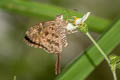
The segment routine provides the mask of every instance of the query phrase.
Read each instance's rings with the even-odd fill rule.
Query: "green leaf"
[[[118,63],[116,64],[118,65],[116,65],[119,70],[120,68],[120,62]]]
[[[29,16],[37,18],[41,20],[50,20],[54,19],[56,15],[61,14],[63,14],[66,20],[67,19],[71,17],[69,16],[75,16],[79,17],[83,16],[83,15],[77,12],[70,10],[69,10],[59,7],[51,5],[39,3],[27,1],[19,0],[0,0],[0,7],[1,9],[15,13],[21,14],[27,16]],[[109,24],[109,21],[98,17],[92,16],[90,16],[87,21],[88,22],[86,22],[89,27],[90,30],[96,32],[103,32],[108,24]]]
[[[74,61],[73,62],[73,63],[63,70],[61,75],[60,75],[55,79],[58,80],[84,80],[96,67],[98,65],[102,62],[104,58],[103,57],[96,48],[95,46],[91,46],[91,47],[87,49],[87,50],[82,53],[84,54],[80,56]],[[106,54],[109,54],[120,42],[120,34],[119,36],[120,30],[120,20],[119,20],[114,24],[113,24],[111,28],[105,33],[102,36],[98,41],[98,43],[103,50],[104,50]]]
[[[0,9],[2,9],[10,12],[32,17],[37,18],[41,20],[50,20],[54,19],[56,15],[61,14],[63,14],[66,20],[67,19],[71,16],[68,15],[80,17],[83,15],[79,13],[74,11],[68,10],[66,10],[63,8],[51,5],[39,3],[33,2],[29,2],[21,0],[0,0]],[[97,47],[93,46],[91,47],[83,53],[83,55],[78,57],[70,66],[63,70],[62,74],[57,78],[55,79],[60,80],[83,80],[94,70],[96,66],[102,62],[103,58],[103,57],[96,48]],[[107,54],[111,52],[120,42],[120,34],[119,36],[120,28],[120,20],[114,24],[106,33],[104,33],[98,42],[99,44]],[[98,17],[92,16],[90,16],[86,22],[90,30],[96,32],[103,32],[105,30],[109,23],[109,21]]]
[[[115,63],[119,61],[119,57],[115,55],[113,55],[113,54],[109,56],[110,62],[112,64],[117,64]]]
[[[111,64],[113,67],[114,68],[114,66],[119,69],[120,69],[120,56],[112,55],[108,56],[110,57],[110,60]],[[113,70],[114,70],[115,69],[113,69]]]

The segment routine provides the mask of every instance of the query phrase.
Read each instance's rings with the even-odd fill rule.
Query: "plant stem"
[[[109,59],[105,53],[96,42],[93,38],[89,33],[88,31],[86,34],[88,37],[93,43],[100,52],[104,57],[108,64],[111,69],[113,76],[114,80],[117,80],[116,71],[115,69],[113,72],[112,67],[110,63],[110,60]]]
[[[56,54],[57,58],[55,66],[55,71],[56,75],[60,74],[60,70],[61,72],[60,67],[61,55],[61,53],[58,53]]]
[[[96,47],[104,57],[108,63],[109,64],[110,64],[110,60],[109,59],[104,52],[96,42],[91,35],[87,32],[86,34]]]
[[[16,80],[16,76],[15,74],[13,80]]]
[[[113,72],[112,71],[114,79],[115,80],[117,80],[116,71],[116,65],[115,63],[114,70],[112,70]]]

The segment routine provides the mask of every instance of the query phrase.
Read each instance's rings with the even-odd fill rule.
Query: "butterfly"
[[[69,33],[66,28],[68,24],[68,21],[67,21],[63,19],[63,15],[58,15],[54,20],[45,22],[42,22],[31,27],[26,31],[24,39],[24,42],[28,45],[32,47],[39,48],[41,48],[48,52],[48,53],[52,53],[56,54],[58,58],[57,57],[56,66],[56,74],[59,74],[60,72],[60,55],[62,51],[63,46],[64,47],[67,47],[68,43],[67,40],[66,35],[69,34]]]
[[[74,23],[71,24],[70,22],[69,24],[69,21],[63,19],[63,15],[60,15],[56,16],[56,18],[54,20],[45,22],[42,22],[31,27],[26,31],[24,39],[24,42],[28,45],[32,47],[38,48],[42,48],[43,49],[49,53],[53,53],[57,55],[56,66],[55,64],[56,68],[56,74],[59,74],[60,72],[60,62],[62,49],[63,47],[67,47],[68,44],[67,40],[66,35],[69,34],[77,32],[77,28],[80,23],[84,23],[84,22],[88,17],[90,14],[90,12],[89,12],[86,14],[81,18],[74,17],[76,18],[74,19],[73,20]],[[74,24],[74,27],[73,25]]]
[[[26,31],[25,35],[24,40],[26,44],[32,47],[38,48],[42,48],[49,53],[53,53],[57,54],[62,52],[62,47],[66,47],[68,44],[66,36],[67,32],[66,25],[67,27],[68,22],[64,20],[63,21],[63,17],[62,15],[58,15],[55,20],[44,22],[42,22],[31,27]]]

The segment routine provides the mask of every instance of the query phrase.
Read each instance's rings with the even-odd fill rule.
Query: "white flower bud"
[[[81,18],[76,18],[74,22],[74,23],[76,26],[73,25],[73,23],[68,23],[67,27],[66,27],[68,31],[71,30],[71,31],[76,29],[78,26],[77,25],[81,23],[84,23],[87,19],[90,14],[90,12],[88,12]]]

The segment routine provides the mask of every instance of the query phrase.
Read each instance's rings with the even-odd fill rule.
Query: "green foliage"
[[[32,17],[42,20],[49,20],[54,19],[56,15],[61,14],[63,14],[66,20],[67,19],[71,16],[69,15],[74,16],[81,17],[82,15],[83,14],[70,10],[69,10],[59,7],[51,5],[39,3],[32,2],[19,0],[0,0],[0,8],[2,9],[10,12],[19,14]],[[96,32],[103,32],[108,24],[109,24],[109,21],[98,17],[92,16],[90,16],[87,21],[88,22],[86,22],[90,30]]]
[[[78,30],[81,32],[87,33],[88,31],[88,29],[87,24],[83,23],[82,23],[78,25]]]
[[[85,52],[84,50],[83,55],[79,56],[74,62],[73,60],[73,63],[68,66],[70,67],[67,67],[67,68],[63,70],[62,74],[57,77],[57,80],[84,80],[96,67],[98,65],[102,62],[104,58],[103,57],[96,48],[95,46],[93,46],[89,47]],[[111,27],[107,32],[103,33],[101,38],[98,41],[98,43],[102,49],[103,49],[106,54],[109,54],[120,42],[120,35],[118,35],[120,31],[120,20],[118,20],[115,24],[111,25]]]
[[[66,20],[69,16],[68,11],[69,11],[72,16],[82,17],[81,16],[83,15],[77,12],[73,11],[70,10],[66,11],[64,10],[66,9],[55,6],[46,4],[31,2],[20,0],[0,0],[0,9],[1,9],[14,13],[32,17],[37,18],[41,20],[49,20],[54,19],[56,15],[61,14],[63,14]],[[83,52],[83,55],[79,56],[73,63],[68,66],[70,67],[65,68],[62,72],[56,79],[59,80],[84,80],[96,67],[98,65],[102,62],[104,58],[101,55],[94,45],[91,45],[87,50]],[[112,26],[111,24],[111,28],[104,33],[103,33],[101,37],[98,41],[98,43],[103,50],[104,50],[106,54],[109,54],[120,42],[120,34],[119,36],[120,30],[120,20],[116,21]],[[107,27],[109,23],[109,21],[104,19],[93,16],[90,16],[86,22],[86,23],[91,31],[98,32],[103,32]],[[112,64],[116,62],[116,60],[111,60]],[[120,68],[120,64],[118,61],[118,68]]]
[[[113,65],[113,70],[117,69],[116,68],[120,69],[120,56],[112,55],[109,56],[111,63],[112,67]]]

